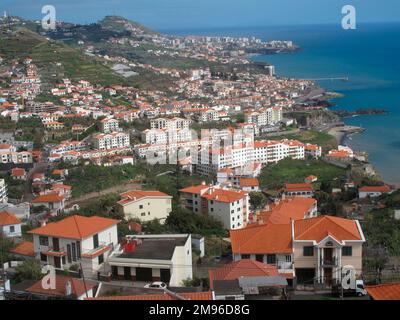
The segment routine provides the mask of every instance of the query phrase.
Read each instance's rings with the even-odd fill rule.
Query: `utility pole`
[[[79,265],[80,263],[80,268],[82,275],[83,282],[85,290],[86,298],[90,298],[88,297],[88,293],[86,283],[84,274],[82,264],[80,261]]]

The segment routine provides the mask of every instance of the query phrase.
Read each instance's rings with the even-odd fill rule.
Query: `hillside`
[[[10,59],[14,58],[21,59],[27,57],[31,57],[39,68],[43,81],[51,84],[63,78],[68,77],[74,80],[86,80],[104,85],[121,84],[127,81],[115,73],[109,68],[92,57],[88,57],[79,51],[65,44],[49,40],[26,28],[21,28],[12,33],[1,33],[2,40],[0,43],[0,53]]]
[[[144,26],[139,23],[135,22],[119,16],[107,16],[100,21],[99,20],[99,24],[105,29],[116,32],[122,32],[129,31],[133,35],[153,35],[158,34],[150,29]]]

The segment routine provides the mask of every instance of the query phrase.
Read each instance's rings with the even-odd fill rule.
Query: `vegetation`
[[[25,261],[20,265],[16,267],[16,275],[14,279],[16,283],[23,282],[21,281],[28,280],[37,280],[42,279],[43,275],[41,271],[41,266],[39,261],[35,260],[28,260],[26,261]]]
[[[259,178],[260,182],[260,185],[272,188],[282,186],[285,182],[296,183],[304,182],[304,179],[311,174],[317,176],[320,182],[331,181],[338,179],[345,175],[345,169],[340,168],[324,162],[321,160],[310,159],[302,160],[298,160],[287,158],[275,164],[264,167]]]
[[[256,209],[260,209],[264,207],[266,205],[267,201],[267,199],[265,195],[261,192],[250,192],[249,195],[250,199],[250,203],[252,207]]]
[[[6,237],[0,232],[0,266],[4,265],[2,264],[8,261],[10,256],[9,250],[10,250],[15,246],[13,242],[13,241]]]

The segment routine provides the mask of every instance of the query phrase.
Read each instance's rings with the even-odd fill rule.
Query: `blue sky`
[[[349,3],[356,7],[358,22],[400,22],[400,0],[395,0],[0,0],[0,11],[9,10],[11,14],[33,19],[41,18],[41,7],[46,4],[53,4],[57,10],[57,19],[82,23],[96,21],[106,15],[117,14],[135,20],[158,30],[187,28],[196,29],[211,27],[247,27],[255,26],[340,23],[341,19],[341,7]]]

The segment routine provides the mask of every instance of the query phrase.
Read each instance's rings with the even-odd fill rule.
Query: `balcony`
[[[81,255],[82,258],[94,258],[108,251],[113,251],[113,243],[109,244],[105,242],[100,242],[98,247],[91,249],[84,249]]]
[[[64,247],[60,248],[56,248],[48,246],[42,246],[40,251],[41,251],[42,254],[49,256],[59,257],[66,256],[66,251]]]
[[[320,261],[320,265],[323,267],[337,267],[338,265],[338,261],[336,257],[326,257],[322,258],[321,256]]]
[[[293,268],[293,262],[279,261],[277,261],[276,264],[278,270],[292,270]]]

